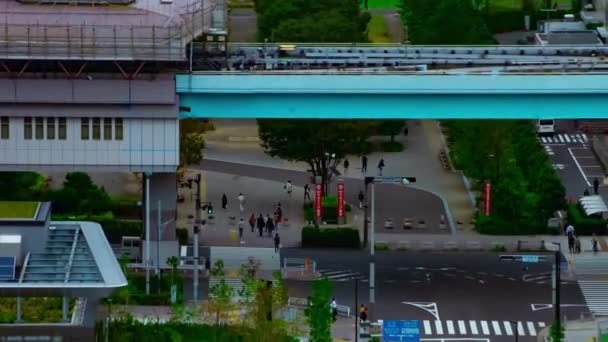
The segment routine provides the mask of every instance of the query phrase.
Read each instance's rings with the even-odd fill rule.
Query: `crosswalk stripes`
[[[434,321],[424,320],[422,323],[424,336],[439,336],[443,335],[464,336],[512,336],[516,334],[519,336],[537,336],[537,332],[546,326],[546,322],[519,321],[515,322],[511,321],[484,321],[469,320],[468,322],[463,320],[438,320]]]
[[[539,137],[542,144],[564,144],[577,143],[586,144],[590,141],[586,134],[582,133],[580,134],[557,134],[553,136],[543,136]]]
[[[327,277],[329,280],[336,281],[350,281],[356,279],[364,281],[366,280],[366,276],[363,274],[358,272],[354,272],[351,270],[340,270],[320,269],[319,271],[318,269],[319,275],[317,278]]]
[[[608,314],[608,281],[591,281],[579,280],[578,283],[580,287],[588,307],[590,311],[596,314]]]

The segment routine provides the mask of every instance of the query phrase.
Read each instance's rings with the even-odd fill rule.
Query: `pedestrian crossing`
[[[608,315],[608,281],[593,281],[579,280],[578,282],[588,307],[590,311],[596,314],[604,315]]]
[[[516,334],[519,336],[537,336],[538,332],[547,326],[546,322],[516,321],[462,320],[424,320],[422,322],[421,333],[425,336],[451,335],[466,336],[513,336]]]
[[[576,134],[557,134],[553,136],[544,136],[538,137],[542,144],[569,144],[574,143],[589,144],[589,139],[587,134],[581,133]]]
[[[315,278],[321,278],[326,277],[332,281],[351,281],[357,279],[363,282],[367,281],[367,276],[359,272],[354,272],[351,270],[339,270],[339,271],[328,269],[321,269],[317,270],[320,274]]]

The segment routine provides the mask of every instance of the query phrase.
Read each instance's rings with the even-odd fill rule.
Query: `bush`
[[[51,216],[54,221],[90,221],[98,223],[101,225],[107,238],[110,243],[120,243],[123,236],[137,236],[141,237],[143,234],[143,222],[139,220],[119,220],[115,218],[112,212],[108,212],[98,215],[70,215],[62,214],[64,215],[55,214]]]
[[[480,234],[495,235],[511,235],[534,234],[542,234],[548,231],[547,227],[535,225],[534,223],[528,222],[519,223],[515,222],[507,221],[495,216],[478,215],[475,221],[475,228]]]
[[[381,142],[380,146],[380,150],[383,152],[399,152],[403,151],[404,147],[402,143],[395,141],[384,141],[386,142]]]
[[[506,250],[506,246],[503,244],[493,244],[491,251],[496,252],[505,252]]]
[[[125,200],[112,200],[110,207],[111,211],[113,212],[116,217],[126,219],[135,219],[142,220],[142,208],[137,205],[137,201]]]
[[[354,248],[360,248],[361,244],[358,230],[351,228],[324,228],[304,227],[302,230],[302,247],[331,247]]]
[[[187,245],[188,243],[188,229],[186,228],[176,228],[176,235],[180,245]]]
[[[323,197],[322,204],[322,221],[326,222],[329,224],[337,224],[337,196],[327,196]],[[305,219],[309,222],[315,221],[314,210],[314,203],[305,203],[303,207]],[[350,205],[345,203],[345,212],[350,212],[352,209]],[[343,220],[346,224],[346,215]]]
[[[573,225],[575,229],[576,235],[590,235],[594,233],[597,235],[606,235],[607,231],[607,227],[608,221],[599,217],[589,217],[584,215],[581,209],[578,204],[574,203],[568,205],[567,211],[569,223]]]
[[[134,275],[132,274],[128,276],[128,290],[129,294],[128,299],[128,304],[133,305],[171,305],[170,289],[172,283],[172,279],[170,275],[164,273],[161,275],[160,290],[160,294],[158,290],[159,283],[157,277],[151,277],[150,282],[150,295],[145,295],[145,275]],[[113,304],[127,304],[127,298],[119,292],[124,289],[117,289],[110,297]],[[181,303],[183,300],[183,280],[180,276],[176,276],[175,283],[177,287],[177,303]]]
[[[375,243],[375,250],[378,251],[385,251],[389,250],[389,247],[387,243]]]

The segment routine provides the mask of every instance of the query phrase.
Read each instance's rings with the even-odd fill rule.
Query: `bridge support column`
[[[162,234],[159,240],[175,240],[176,236],[175,232],[177,212],[176,213],[177,195],[177,179],[175,173],[151,173],[149,187],[150,193],[148,197],[146,195],[145,179],[143,189],[144,189],[142,210],[145,211],[145,201],[148,198],[150,202],[150,217],[147,218],[145,212],[143,213],[144,221],[150,219],[150,237],[152,241],[157,240],[158,230],[158,203],[161,202],[161,224]]]
[[[15,322],[17,323],[21,323],[23,321],[22,318],[22,297],[17,297],[17,313]]]

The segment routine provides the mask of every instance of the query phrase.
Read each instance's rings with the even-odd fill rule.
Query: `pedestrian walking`
[[[581,242],[579,237],[575,236],[574,235],[575,250],[575,254],[580,254],[581,252]]]
[[[288,180],[284,186],[284,188],[289,196],[291,196],[293,190],[293,186],[291,182],[291,180]]]
[[[241,217],[238,224],[239,237],[242,241],[244,227],[245,225],[244,219]]]
[[[282,204],[278,203],[278,206],[276,210],[275,211],[275,222],[277,223],[277,227],[278,225],[282,220],[282,210],[281,205]]]
[[[367,156],[363,155],[361,159],[361,166],[362,164],[361,171],[362,173],[366,173],[367,171],[367,166],[368,160]]]
[[[592,248],[594,253],[597,253],[598,251],[598,241],[597,241],[595,233],[593,233],[592,236]]]
[[[596,195],[598,195],[599,191],[599,179],[596,177],[593,182],[593,187],[595,196]]]
[[[245,206],[245,196],[241,193],[238,194],[237,198],[239,202],[239,208],[241,213],[243,213],[245,209],[244,204]]]
[[[226,210],[227,209],[228,199],[225,193],[222,196],[221,201],[222,205],[222,209]]]
[[[257,219],[257,227],[259,232],[259,236],[262,237],[264,226],[265,228],[265,222],[262,214],[260,213],[259,217]]]
[[[330,305],[332,314],[332,318],[334,322],[337,320],[337,305],[335,297],[333,297],[333,298]]]
[[[309,200],[310,202],[311,198],[310,193],[310,188],[308,184],[305,184],[304,189],[304,201]]]
[[[363,192],[361,189],[358,195],[359,205],[360,210],[361,209],[363,209],[363,202],[365,197]]]
[[[361,304],[359,311],[359,316],[361,321],[363,322],[367,320],[367,307],[366,309],[365,305]]]
[[[383,169],[385,166],[384,159],[380,159],[379,163],[378,164],[378,175],[381,176],[382,176]]]
[[[274,239],[275,253],[278,253],[280,248],[280,238],[278,233],[276,233]]]
[[[268,215],[268,219],[266,225],[267,230],[269,238],[270,237],[272,237],[272,233],[274,229],[274,223],[272,219]]]
[[[574,234],[570,234],[572,235],[568,235],[568,246],[570,254],[575,252],[575,238]]]
[[[574,236],[575,231],[574,227],[570,224],[567,224],[565,232],[566,236],[571,237],[573,234]]]
[[[344,171],[344,175],[347,175],[349,167],[349,160],[347,159],[345,159],[343,163]]]
[[[255,228],[256,222],[255,214],[252,212],[250,216],[248,221],[251,229],[252,234],[253,233]]]

